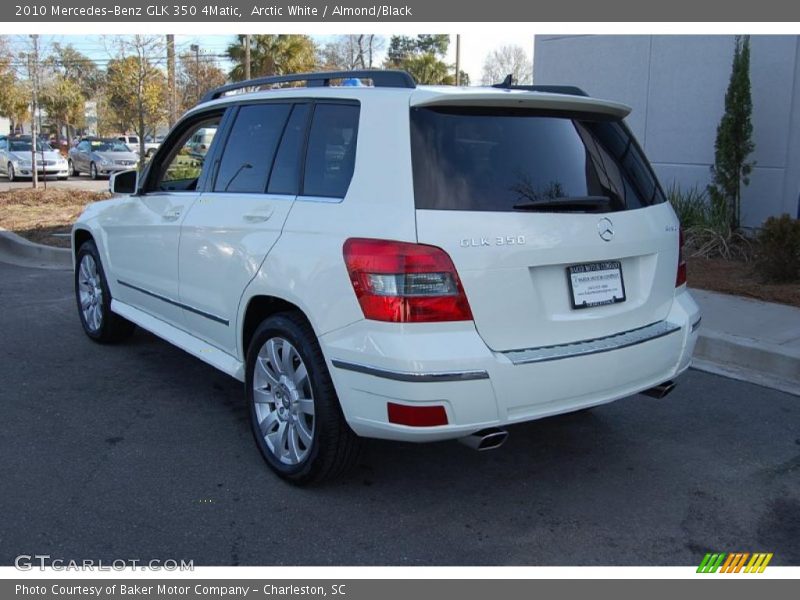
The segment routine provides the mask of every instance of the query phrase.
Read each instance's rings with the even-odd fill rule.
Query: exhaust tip
[[[643,394],[657,399],[661,399],[665,397],[673,391],[676,385],[675,382],[670,380],[662,383],[649,389],[642,392]]]
[[[460,442],[468,447],[478,451],[484,451],[496,449],[504,444],[508,437],[508,431],[498,428],[488,428],[474,433],[459,439]]]

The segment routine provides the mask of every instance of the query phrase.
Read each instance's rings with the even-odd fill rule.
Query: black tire
[[[99,174],[97,170],[96,164],[94,162],[90,163],[90,168],[89,172],[91,180],[98,180],[99,178]]]
[[[15,172],[13,164],[9,163],[8,162],[7,169],[7,177],[9,182],[13,182],[17,179],[15,175]]]
[[[84,331],[89,338],[98,343],[111,343],[123,340],[133,334],[136,325],[112,312],[110,307],[112,298],[108,287],[101,260],[94,241],[86,241],[81,245],[76,256],[74,278],[75,294],[79,317]],[[94,262],[99,280],[100,288],[102,292],[102,300],[98,303],[101,315],[100,324],[96,327],[89,323],[82,307],[80,286],[81,266],[86,256],[90,256]]]
[[[269,317],[259,326],[254,334],[247,353],[246,370],[246,394],[254,439],[265,461],[282,478],[294,484],[302,485],[320,482],[338,477],[352,467],[357,459],[360,446],[360,440],[346,422],[323,355],[313,330],[305,318],[298,312],[283,312]],[[293,346],[306,368],[314,406],[312,441],[306,457],[297,464],[285,464],[270,448],[261,432],[256,407],[254,387],[255,370],[259,352],[269,340],[274,338],[282,338]]]
[[[80,172],[76,169],[72,160],[70,159],[68,162],[68,169],[73,177],[77,177],[80,176]]]

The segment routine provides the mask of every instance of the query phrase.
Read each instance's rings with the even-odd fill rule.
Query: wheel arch
[[[72,237],[72,245],[73,259],[76,259],[78,251],[82,245],[88,241],[94,241],[96,242],[92,232],[85,228],[81,227],[78,227],[74,229]]]
[[[245,359],[249,345],[256,330],[261,323],[270,316],[282,312],[296,312],[310,324],[312,330],[316,329],[304,310],[299,306],[283,298],[273,295],[259,294],[253,296],[248,300],[241,319],[241,326],[239,340],[241,356]]]

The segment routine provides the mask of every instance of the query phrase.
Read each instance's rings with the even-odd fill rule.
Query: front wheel
[[[15,169],[14,168],[13,164],[9,163],[7,166],[7,177],[9,182],[12,182],[16,181]]]
[[[111,296],[96,246],[93,241],[87,241],[79,248],[76,260],[76,266],[74,275],[76,300],[81,323],[87,336],[94,341],[104,343],[118,341],[130,336],[135,329],[135,325],[111,311]]]
[[[92,180],[96,180],[100,177],[99,176],[96,165],[93,161],[90,165],[90,177]]]
[[[80,173],[75,167],[73,161],[70,159],[68,162],[68,169],[72,176],[77,178],[80,174]]]
[[[280,477],[297,484],[304,484],[331,479],[343,473],[353,465],[358,455],[359,439],[346,423],[318,341],[310,325],[299,313],[289,312],[274,315],[265,320],[255,332],[248,351],[246,367],[246,390],[254,438],[265,461]]]

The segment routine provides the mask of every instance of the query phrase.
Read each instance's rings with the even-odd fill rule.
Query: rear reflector
[[[346,241],[343,248],[343,254],[352,285],[365,317],[373,320],[404,323],[472,320],[471,310],[454,265],[448,254],[440,248],[428,245],[376,239],[352,238]]]
[[[679,231],[679,251],[678,264],[676,278],[676,288],[687,283],[687,267],[683,251],[684,247],[684,235],[682,227]]]
[[[390,423],[416,427],[428,427],[448,424],[447,416],[443,406],[412,406],[393,403],[387,403],[388,417]]]

